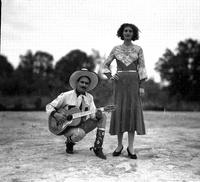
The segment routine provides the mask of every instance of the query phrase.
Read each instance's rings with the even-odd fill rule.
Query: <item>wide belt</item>
[[[120,70],[116,72],[138,72],[135,70],[128,70],[120,71]]]

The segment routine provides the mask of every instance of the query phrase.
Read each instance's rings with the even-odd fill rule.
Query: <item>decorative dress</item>
[[[130,46],[120,45],[113,48],[109,56],[104,64],[104,73],[111,73],[110,66],[111,62],[115,59],[117,64],[117,72],[119,76],[119,80],[115,80],[113,85],[114,95],[114,103],[118,108],[113,112],[112,112],[109,132],[112,135],[116,135],[121,132],[132,132],[136,131],[138,135],[145,135],[145,126],[143,117],[143,113],[140,95],[139,94],[140,83],[147,79],[147,76],[144,61],[143,51],[141,47],[133,44]]]

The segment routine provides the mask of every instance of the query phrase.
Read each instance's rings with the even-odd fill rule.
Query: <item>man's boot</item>
[[[102,149],[104,148],[102,148],[104,136],[105,135],[105,131],[103,130],[97,129],[96,138],[94,145],[94,147],[91,147],[90,150],[94,149],[93,150],[96,156],[102,159],[106,159],[106,157],[103,152]]]
[[[75,144],[71,139],[71,137],[67,137],[67,139],[65,143],[66,145],[66,152],[70,154],[73,154],[73,147]]]

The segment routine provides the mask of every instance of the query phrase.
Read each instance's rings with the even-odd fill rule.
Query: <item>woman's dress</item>
[[[117,64],[117,71],[119,76],[119,80],[115,80],[113,85],[114,97],[114,103],[118,108],[113,112],[112,112],[109,132],[112,135],[116,135],[121,132],[132,132],[136,131],[138,135],[145,135],[145,127],[142,108],[141,99],[139,93],[140,82],[147,78],[144,61],[143,53],[142,48],[136,45],[132,45],[128,47],[123,45],[114,47],[104,65],[105,73],[110,71],[110,66],[111,62],[115,59]]]

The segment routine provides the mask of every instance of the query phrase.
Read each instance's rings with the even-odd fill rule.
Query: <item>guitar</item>
[[[56,120],[56,118],[50,115],[48,121],[49,129],[53,134],[58,135],[62,135],[69,126],[77,126],[81,121],[81,117],[83,117],[92,114],[96,113],[97,110],[101,110],[103,112],[111,112],[115,110],[116,108],[117,107],[113,105],[109,105],[104,107],[98,108],[94,111],[80,111],[80,109],[76,107],[72,108],[68,110],[67,110],[64,108],[62,108],[56,112],[58,112],[64,114],[66,119],[64,122]]]

